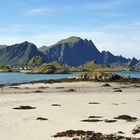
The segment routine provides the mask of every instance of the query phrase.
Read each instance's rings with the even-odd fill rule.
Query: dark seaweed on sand
[[[87,104],[99,104],[101,103],[95,102],[90,102]]]
[[[41,120],[44,121],[49,119],[42,117],[41,117],[37,117],[36,120]]]
[[[97,133],[93,132],[95,131],[91,131],[75,130],[69,130],[65,131],[56,133],[57,134],[53,136],[54,138],[65,137],[73,138],[73,140],[140,140],[139,138],[134,138],[122,136],[114,134],[110,134],[106,135],[99,132]],[[124,134],[123,132],[119,134]]]
[[[53,104],[50,106],[62,106],[59,104]]]
[[[12,109],[21,110],[27,110],[32,109],[36,109],[36,107],[26,106],[18,106],[20,107],[16,107]]]
[[[96,119],[86,119],[84,120],[80,120],[83,122],[100,122],[104,120]]]
[[[119,115],[118,117],[114,117],[114,119],[116,119],[125,120],[129,122],[136,121],[137,121],[137,118],[136,117],[132,117],[128,115]]]

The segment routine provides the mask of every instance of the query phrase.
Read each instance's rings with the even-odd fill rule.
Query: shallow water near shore
[[[128,76],[132,78],[140,78],[140,72],[132,71],[118,71],[120,72],[115,72],[115,73],[123,76],[128,77]]]
[[[13,73],[3,72],[1,73],[0,74],[0,84],[4,84],[19,83],[28,82],[42,80],[54,79],[58,79],[67,78],[72,76],[78,73],[79,72],[74,72],[70,74],[27,74],[24,72],[15,72]],[[128,77],[129,76],[135,78],[140,78],[140,72],[125,71],[121,71],[119,72],[114,72],[117,74]]]
[[[17,72],[13,73],[3,72],[5,73],[0,73],[0,84],[16,83],[19,83],[28,82],[41,80],[56,79],[67,78],[74,75],[75,74],[77,73],[65,74],[27,74],[23,72]]]

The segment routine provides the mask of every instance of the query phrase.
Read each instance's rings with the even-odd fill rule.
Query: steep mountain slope
[[[111,53],[108,51],[103,51],[102,54],[102,61],[103,59],[102,64],[106,65],[117,66],[128,66],[129,62],[130,64],[131,59],[126,59],[125,57],[119,56],[115,56]]]
[[[128,66],[134,66],[139,65],[138,61],[139,62],[137,59],[133,57],[130,61],[129,60]]]
[[[89,41],[86,39],[84,40],[78,37],[76,37],[72,36],[72,37],[62,40],[55,44],[49,47],[44,47],[40,48],[40,52],[41,51],[45,54],[46,58],[49,62],[53,61],[57,61],[61,63],[66,65],[77,66],[81,65],[87,62],[88,61],[93,61],[93,59],[96,63],[97,64],[109,65],[116,66],[132,66],[136,65],[137,60],[132,59],[127,59],[121,56],[115,56],[111,53],[108,51],[106,51],[100,52],[96,47],[90,39]]]
[[[66,39],[62,40],[55,44],[49,47],[45,46],[42,47],[38,49],[34,44],[27,42],[27,41],[22,43],[9,46],[4,45],[0,45],[0,64],[11,65],[9,66],[21,65],[25,65],[29,64],[31,66],[41,65],[43,63],[49,63],[55,61],[57,61],[61,63],[61,64],[73,66],[79,66],[84,64],[89,61],[93,61],[97,64],[115,66],[131,66],[131,67],[135,66],[139,67],[140,65],[140,61],[139,61],[135,58],[130,59],[126,59],[125,57],[120,56],[116,56],[109,52],[110,51],[105,51],[101,52],[99,51],[91,40],[83,39],[73,36]]]
[[[46,51],[43,47],[44,50],[42,52],[45,54],[46,58],[49,62],[53,61],[57,61],[63,64],[68,65],[74,66],[78,66],[85,63],[86,62],[92,60],[96,60],[97,63],[101,63],[101,55],[100,53],[91,40],[88,41],[87,39],[84,40],[78,37],[70,37],[70,38],[59,41],[58,43],[48,48],[46,46]],[[42,49],[42,48],[40,49],[41,51]]]
[[[30,59],[32,59],[32,57],[37,56],[39,56],[43,58],[45,63],[45,58],[43,54],[42,53],[38,51],[37,47],[33,44],[26,41],[27,42],[20,43],[22,44],[17,44],[10,46],[4,46],[0,47],[0,63],[8,65],[12,65],[12,66],[17,64],[19,65],[23,65],[27,64]]]

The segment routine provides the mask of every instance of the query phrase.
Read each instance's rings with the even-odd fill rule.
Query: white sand
[[[133,85],[123,85],[111,83],[112,87],[101,87],[102,83],[86,82],[76,82],[72,83],[66,83],[44,84],[28,84],[20,85],[18,89],[7,87],[2,88],[0,92],[0,140],[48,140],[61,139],[50,137],[58,132],[65,131],[70,129],[77,130],[92,130],[96,132],[101,132],[105,134],[115,133],[118,131],[123,131],[125,134],[125,136],[140,137],[140,135],[132,135],[131,130],[138,124],[140,124],[139,120],[135,122],[127,122],[123,120],[119,120],[115,123],[95,122],[81,122],[81,120],[86,119],[90,116],[104,116],[100,119],[113,119],[113,117],[117,117],[119,115],[129,115],[140,118],[140,100],[140,88],[130,87]],[[16,107],[21,105],[28,105],[33,106],[37,108],[33,110],[15,110],[11,108]],[[113,87],[120,87],[124,91],[121,93],[114,93]],[[48,121],[40,121],[35,119],[38,117],[43,117],[48,118]],[[72,88],[76,90],[75,92],[65,92],[66,90]],[[90,102],[98,102],[101,104],[94,105],[87,104]],[[51,104],[56,104],[54,103],[62,105],[60,106],[51,106]],[[40,90],[44,93],[35,93],[36,90]],[[44,89],[38,87],[48,87]],[[56,87],[65,87],[58,89]],[[60,138],[64,140],[68,138]],[[25,88],[28,87],[29,89]]]

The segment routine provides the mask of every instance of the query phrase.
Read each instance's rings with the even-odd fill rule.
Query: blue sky
[[[35,43],[39,47],[43,45],[50,45],[64,38],[71,36],[79,36],[83,38],[91,39],[100,51],[104,50],[108,50],[117,55],[121,54],[126,57],[131,57],[135,56],[136,58],[140,59],[140,15],[140,0],[69,0],[71,1],[63,0],[0,0],[0,44],[11,44],[18,43],[22,42],[26,40]]]

